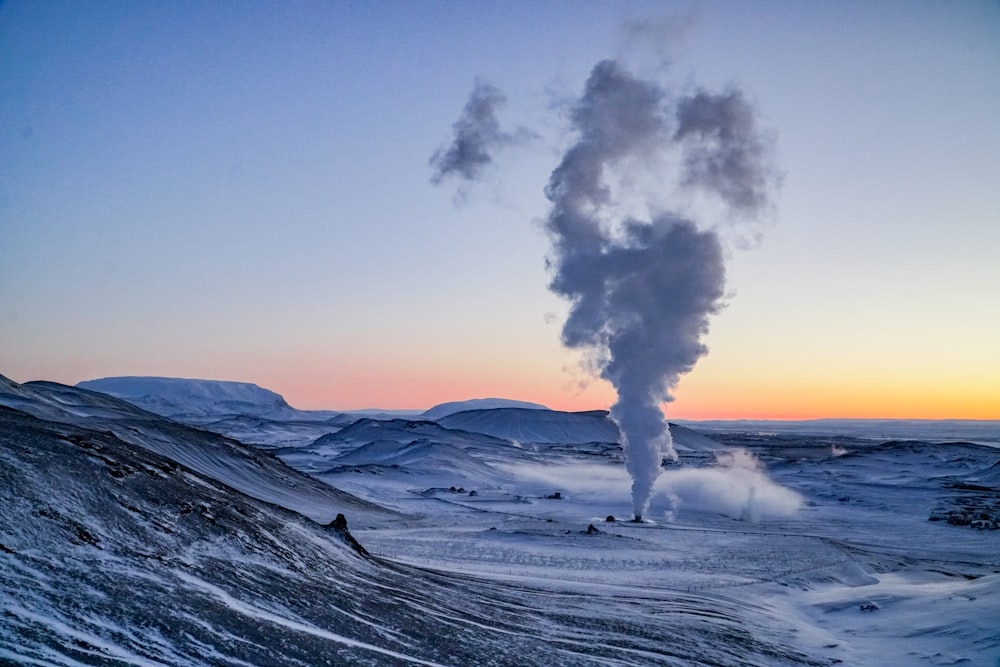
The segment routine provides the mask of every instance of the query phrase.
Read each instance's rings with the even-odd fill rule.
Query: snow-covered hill
[[[419,417],[429,420],[437,420],[455,413],[471,410],[486,410],[500,408],[549,409],[545,406],[540,404],[503,398],[483,398],[441,403],[423,412]]]
[[[496,483],[500,474],[490,466],[494,462],[509,462],[518,455],[518,450],[508,441],[481,434],[463,432],[445,428],[433,421],[400,419],[383,420],[363,418],[338,431],[322,436],[309,445],[279,448],[274,452],[290,465],[337,485],[342,480],[348,484],[354,483],[353,475],[336,475],[345,472],[364,472],[370,475],[381,474],[388,467],[396,468],[407,485],[420,484],[431,486],[448,481],[445,485],[477,483]]]
[[[607,411],[563,412],[545,409],[497,408],[470,410],[451,414],[437,419],[438,423],[448,428],[484,434],[518,443],[557,444],[618,443],[621,437],[616,424],[609,419]],[[724,448],[721,444],[686,427],[671,424],[670,429],[675,448],[684,451],[712,451]]]
[[[337,413],[314,411],[302,411],[291,407],[281,395],[252,383],[210,380],[157,377],[110,377],[80,382],[76,387],[104,393],[124,399],[151,412],[169,417],[196,417],[236,415],[248,415],[276,419],[329,418]]]
[[[0,375],[0,404],[25,411],[38,417],[58,421],[91,420],[107,419],[116,420],[132,418],[137,419],[152,419],[158,416],[129,402],[118,399],[106,394],[82,390],[52,382],[39,381],[18,384]]]
[[[447,428],[436,422],[427,420],[394,419],[385,420],[362,418],[334,433],[326,435],[312,443],[313,448],[325,447],[341,453],[360,445],[381,440],[390,440],[401,443],[407,443],[422,439],[468,448],[474,446],[479,446],[489,448],[506,447],[511,444],[505,440],[484,434],[476,434]]]
[[[395,468],[412,483],[415,476],[421,476],[431,480],[447,477],[451,485],[457,483],[474,484],[495,483],[501,475],[485,463],[457,446],[422,439],[407,443],[385,440],[366,444],[333,459],[332,463],[339,467],[348,467],[353,471],[365,469]],[[435,482],[429,481],[428,486],[434,486]]]
[[[113,434],[123,441],[169,458],[202,474],[254,497],[301,513],[318,521],[328,522],[339,513],[350,513],[358,520],[374,525],[398,517],[395,513],[322,483],[291,468],[270,454],[216,434],[192,428],[145,411],[125,401],[105,394],[49,382],[29,382],[20,385],[0,376],[0,403],[46,420],[76,425]]]
[[[616,424],[607,419],[607,413],[600,411],[577,413],[507,407],[503,408],[468,410],[451,414],[437,419],[438,423],[448,428],[484,434],[516,442],[546,444],[556,443],[567,444],[580,444],[592,442],[617,442],[620,437]]]

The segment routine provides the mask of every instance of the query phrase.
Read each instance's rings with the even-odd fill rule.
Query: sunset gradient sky
[[[1000,418],[1000,4],[993,0],[869,2],[131,2],[8,2],[0,3],[0,373],[19,381],[43,379],[70,383],[113,375],[154,375],[248,381],[275,390],[299,408],[423,408],[445,401],[498,395],[573,410],[609,407],[614,392],[588,375],[558,340],[566,306],[547,290],[544,186],[571,138],[565,113],[597,61],[610,57],[676,91],[739,85],[773,132],[784,183],[758,244],[730,240],[727,308],[712,320],[708,355],[681,381],[667,415],[678,418],[804,418],[817,417]],[[508,97],[500,121],[532,129],[536,139],[504,150],[480,183],[431,185],[428,157],[444,143],[476,80],[490,82]]]

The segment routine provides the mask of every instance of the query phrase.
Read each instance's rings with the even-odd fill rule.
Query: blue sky
[[[506,3],[384,2],[368,3],[12,2],[0,4],[0,372],[16,380],[49,379],[70,383],[110,375],[163,375],[252,381],[278,391],[299,407],[425,407],[444,400],[500,395],[576,409],[608,406],[611,392],[602,382],[590,382],[558,340],[565,305],[547,291],[544,183],[571,139],[564,113],[595,63],[609,56],[677,91],[741,86],[776,137],[776,158],[786,175],[773,218],[754,248],[730,247],[728,307],[715,318],[707,341],[711,351],[679,386],[671,413],[679,417],[910,416],[1000,417],[1000,131],[1000,6],[996,2]],[[495,167],[457,199],[455,183],[431,184],[428,157],[444,144],[476,80],[491,82],[508,97],[500,121],[532,128],[539,138],[499,153]]]

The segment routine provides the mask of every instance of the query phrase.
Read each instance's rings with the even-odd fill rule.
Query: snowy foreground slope
[[[0,568],[0,660],[7,664],[251,664],[266,665],[423,664],[464,665],[691,664],[813,664],[786,629],[775,633],[768,612],[713,594],[666,591],[637,593],[617,590],[574,592],[413,566],[358,553],[346,541],[344,533],[286,509],[254,499],[205,474],[108,432],[117,418],[106,413],[84,425],[32,416],[19,409],[0,408]],[[57,385],[24,388],[7,381],[4,402],[29,407],[31,393],[72,392]],[[38,399],[37,412],[56,410]]]
[[[121,440],[159,454],[265,502],[273,503],[300,513],[316,521],[329,522],[339,513],[349,513],[358,520],[374,525],[396,517],[395,513],[305,476],[276,459],[240,442],[165,419],[105,394],[47,382],[31,382],[18,385],[0,376],[0,403],[43,419],[74,424],[87,428],[111,433]]]
[[[645,523],[628,523],[631,504],[621,451],[602,413],[563,413],[508,405],[409,418],[308,420],[202,411],[174,423],[100,394],[53,384],[0,381],[0,428],[0,664],[757,665],[1000,665],[1000,531],[991,529],[1000,518],[1000,449],[975,444],[893,441],[833,435],[785,435],[672,428],[682,460],[665,466]],[[324,524],[341,512],[368,556],[353,549],[345,533]],[[192,425],[256,443],[257,449]]]
[[[651,606],[679,617],[662,626],[635,600],[604,597],[600,614],[591,613],[595,600],[567,599],[565,606],[551,593],[382,562],[352,552],[337,532],[236,493],[170,461],[95,432],[40,420],[0,407],[0,476],[5,510],[0,526],[0,560],[5,574],[0,589],[0,659],[16,664],[489,664],[577,664],[591,659],[608,665],[663,660],[669,655],[714,662],[732,662],[738,654],[794,662],[795,653],[758,641],[743,626],[742,609],[700,596],[681,596]],[[689,634],[678,647],[668,643],[670,629]]]

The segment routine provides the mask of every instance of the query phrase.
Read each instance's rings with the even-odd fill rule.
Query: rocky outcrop
[[[334,520],[327,524],[327,527],[332,529],[335,533],[339,535],[343,541],[357,553],[365,557],[370,557],[369,553],[351,534],[348,528],[346,517],[342,513],[338,513]]]

